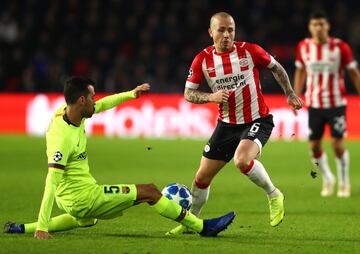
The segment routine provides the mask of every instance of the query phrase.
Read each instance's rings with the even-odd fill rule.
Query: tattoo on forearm
[[[211,100],[209,100],[210,94],[208,93],[202,92],[197,90],[186,88],[185,91],[184,96],[185,94],[185,99],[190,102],[197,104],[202,104],[207,103]]]
[[[282,88],[283,89],[286,96],[292,96],[294,95],[294,91],[289,80],[289,78],[284,68],[277,62],[271,70],[273,74],[274,77],[279,84]]]

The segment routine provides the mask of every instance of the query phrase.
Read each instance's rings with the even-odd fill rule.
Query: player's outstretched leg
[[[158,212],[162,216],[172,219],[182,224],[183,227],[188,228],[193,231],[205,237],[212,237],[217,236],[218,233],[224,230],[231,224],[235,217],[235,213],[231,212],[225,215],[218,218],[205,220],[200,219],[176,203],[167,199],[166,197],[162,196],[158,202],[153,206]],[[172,216],[172,211],[178,211],[173,215],[180,214],[176,217]]]
[[[95,219],[77,219],[72,216],[68,214],[64,214],[57,216],[50,219],[48,231],[51,232],[64,231],[72,229],[79,227],[86,227],[95,225],[98,221]],[[35,233],[37,226],[37,222],[25,224],[18,224],[10,221],[5,223],[4,228],[4,233]]]
[[[160,191],[152,184],[146,184],[142,185],[137,185],[137,202],[148,202],[158,213],[164,217],[171,219],[178,222],[203,236],[216,236],[220,232],[226,229],[232,222],[235,217],[235,213],[233,212],[230,213],[221,217],[209,220],[203,220],[198,218],[175,202],[171,201],[162,195]]]

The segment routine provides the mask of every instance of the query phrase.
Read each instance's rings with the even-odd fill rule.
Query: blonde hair
[[[232,18],[230,19],[234,20],[232,16],[229,13],[225,12],[218,12],[213,15],[212,16],[210,20],[210,27],[211,27],[215,19],[219,17],[222,18]]]

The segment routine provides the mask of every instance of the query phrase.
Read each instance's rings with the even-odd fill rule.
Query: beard
[[[91,111],[87,111],[83,113],[83,117],[86,118],[91,118],[93,115],[95,110],[94,106],[93,109]]]

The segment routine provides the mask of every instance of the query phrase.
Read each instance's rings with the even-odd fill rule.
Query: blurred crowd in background
[[[234,17],[236,24],[236,40],[258,43],[281,62],[293,80],[295,50],[298,40],[308,36],[307,27],[309,13],[313,10],[322,9],[328,13],[332,27],[330,35],[342,38],[351,45],[355,59],[360,60],[360,9],[357,1],[337,1],[329,0],[321,2],[310,0],[285,1],[281,0],[235,0],[231,1],[191,0],[90,0],[86,1],[76,0],[50,0],[46,1],[26,0],[9,0],[0,2],[0,92],[58,92],[62,90],[64,80],[71,75],[91,76],[97,83],[97,91],[114,92],[130,89],[143,82],[151,82],[153,92],[164,93],[182,93],[191,62],[197,53],[212,43],[207,32],[211,15],[219,11],[227,11]],[[277,93],[281,91],[268,71],[262,78],[262,85],[265,93]],[[347,87],[350,92],[355,91],[348,82]]]

